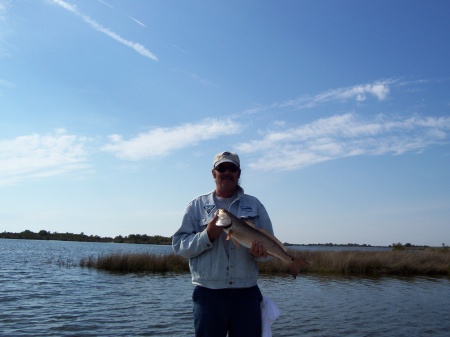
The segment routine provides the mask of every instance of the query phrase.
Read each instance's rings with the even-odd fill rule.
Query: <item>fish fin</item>
[[[286,249],[283,243],[273,235],[271,233],[264,229],[256,228],[256,229],[273,240],[286,252]]]
[[[240,248],[241,244],[236,240],[233,238],[231,238],[233,243],[234,243],[237,248]]]
[[[248,220],[243,220],[245,223],[257,230],[265,235],[269,237],[281,246],[284,251],[286,251],[286,249],[281,241],[280,241],[273,235],[268,231],[264,229],[260,228],[257,227],[255,223],[254,223],[250,220],[246,219]]]
[[[267,236],[273,240],[279,245],[280,245],[283,250],[286,251],[286,249],[281,241],[280,241],[273,235],[268,231],[264,229],[256,227],[256,224],[249,220],[243,220],[245,223],[262,233]]]
[[[269,235],[271,235],[270,232],[265,229],[257,228],[259,231]]]
[[[289,270],[294,279],[295,279],[301,269],[302,269],[309,266],[310,265],[305,259],[301,258],[292,257],[292,261],[289,265]]]
[[[257,228],[255,223],[249,220],[243,220],[245,223],[254,228]]]
[[[230,240],[231,238],[231,240],[235,245],[238,249],[240,247],[240,243],[232,237],[232,233],[233,234],[231,230],[229,230],[227,235],[226,240]]]

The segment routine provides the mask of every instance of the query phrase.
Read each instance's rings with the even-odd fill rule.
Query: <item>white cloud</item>
[[[125,39],[116,33],[98,23],[94,20],[78,11],[77,7],[66,2],[62,0],[49,0],[52,2],[69,11],[78,16],[89,25],[94,29],[106,35],[124,45],[133,49],[138,53],[145,57],[149,58],[158,62],[158,58],[151,52],[142,45],[138,43]]]
[[[385,100],[390,92],[390,86],[397,81],[392,79],[388,79],[386,80],[382,80],[372,83],[356,85],[351,87],[340,88],[329,90],[314,96],[306,96],[284,102],[279,105],[281,107],[310,108],[322,103],[333,101],[340,101],[345,102],[349,100],[364,101],[371,95],[380,101]]]
[[[358,155],[378,155],[393,154],[397,155],[412,151],[419,152],[431,145],[445,142],[450,130],[450,117],[423,117],[415,116],[403,119],[396,119],[381,115],[369,119],[353,114],[345,114],[320,119],[311,123],[291,128],[285,128],[278,131],[267,132],[262,139],[239,144],[237,148],[242,153],[257,154],[260,159],[252,162],[251,167],[264,169],[291,170],[329,160]]]
[[[121,159],[134,160],[153,158],[166,155],[173,151],[195,145],[202,141],[213,139],[222,136],[240,133],[242,128],[240,124],[230,119],[206,119],[197,123],[191,123],[169,128],[156,128],[144,133],[139,134],[135,137],[125,141],[121,135],[110,135],[110,142],[102,148],[104,151],[113,153]]]
[[[54,134],[46,135],[35,134],[17,137],[13,139],[0,140],[0,185],[12,184],[19,181],[38,178],[65,174],[74,171],[87,168],[87,153],[85,147],[87,139],[79,136],[67,134],[66,131],[61,129],[54,132]]]
[[[143,27],[147,27],[145,24],[138,20],[130,16],[128,17],[135,22]]]

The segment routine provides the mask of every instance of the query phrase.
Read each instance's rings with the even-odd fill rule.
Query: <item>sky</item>
[[[193,198],[213,190],[212,160],[219,151],[234,151],[240,156],[242,165],[241,187],[263,203],[271,218],[276,236],[283,242],[302,244],[320,243],[386,245],[396,243],[437,246],[450,243],[450,3],[446,0],[340,0],[330,1],[283,0],[179,1],[169,0],[0,0],[0,232],[46,231],[115,237],[136,234],[172,236],[179,227],[185,207]]]

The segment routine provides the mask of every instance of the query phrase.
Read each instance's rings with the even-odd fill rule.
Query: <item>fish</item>
[[[267,251],[268,255],[273,256],[285,262],[288,266],[290,273],[293,277],[295,279],[301,269],[308,266],[309,264],[306,260],[292,256],[286,250],[283,244],[274,236],[261,229],[258,229],[253,223],[237,218],[236,216],[224,209],[219,209],[216,213],[218,219],[216,223],[217,226],[222,227],[227,235],[227,240],[231,239],[238,247],[241,245],[248,248],[251,248],[253,242],[259,242],[264,246]]]

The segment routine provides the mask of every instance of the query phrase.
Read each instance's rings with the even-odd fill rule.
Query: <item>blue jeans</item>
[[[210,289],[200,286],[196,286],[193,293],[194,313],[194,321],[196,337],[225,337],[229,333],[228,337],[261,337],[261,314],[260,305],[262,296],[258,286],[254,286],[249,288],[229,289]]]

